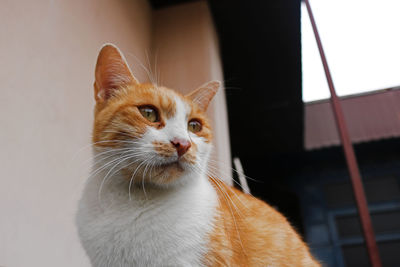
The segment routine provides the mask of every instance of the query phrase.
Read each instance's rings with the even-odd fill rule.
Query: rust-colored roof
[[[400,90],[396,89],[378,91],[371,93],[346,97],[341,100],[342,105],[350,136],[353,143],[365,142],[375,140],[396,137],[400,137]],[[305,126],[304,145],[306,150],[316,149],[329,146],[339,145],[340,141],[335,122],[332,109],[329,100],[325,100],[305,104]]]

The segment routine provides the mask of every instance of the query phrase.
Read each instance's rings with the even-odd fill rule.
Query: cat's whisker
[[[242,213],[230,196],[229,194],[223,185],[220,184],[224,182],[221,182],[218,178],[212,177],[215,183],[218,183],[221,189],[222,191],[223,189],[223,193],[229,200],[229,202],[233,208],[234,208],[238,215],[242,218],[244,217]],[[232,192],[232,191],[229,187],[228,189]],[[241,202],[239,198],[238,200]],[[241,203],[244,207],[243,203]]]
[[[230,169],[234,172],[239,174],[239,172],[235,169],[229,166],[231,165],[227,163],[222,160],[209,159],[209,163],[216,164],[221,164],[225,166],[223,167],[228,167]],[[264,182],[257,179],[247,176],[243,173],[241,173],[246,179],[256,182],[261,183]]]
[[[219,181],[222,183],[224,183],[218,179],[220,178],[216,178],[218,177],[212,173],[207,169],[205,169],[205,173],[216,182]],[[233,206],[240,216],[242,216],[241,212],[232,200],[229,195],[226,191],[225,188],[224,190],[225,194],[229,199]],[[237,198],[240,203],[245,207],[245,206],[240,199],[239,199],[234,191],[228,187],[227,187]],[[224,188],[225,187],[222,187],[221,190]],[[220,192],[224,193],[222,191]]]
[[[233,196],[237,198],[237,199],[241,204],[243,207],[247,208],[247,207],[240,198],[239,198],[234,190],[228,186],[227,189],[231,192]],[[212,176],[214,179],[218,179],[220,182],[220,178],[213,173],[208,169],[207,172],[210,175],[208,176]],[[235,182],[237,183],[236,180]],[[223,182],[222,180],[221,182]]]
[[[224,183],[212,175],[211,176],[207,169],[201,170],[198,166],[194,165],[193,164],[192,169],[192,170],[200,175],[204,173],[213,181],[216,186],[216,189],[221,192],[222,196],[224,199],[228,207],[234,223],[237,236],[243,252],[246,256],[246,254],[237,224],[236,217],[233,210],[234,209],[235,211],[239,216],[242,221],[244,217],[243,215],[235,204],[230,197],[228,193],[224,188],[224,186],[220,183]],[[221,203],[219,200],[219,204],[221,205]]]
[[[132,149],[130,148],[121,148],[119,149],[108,149],[105,151],[101,152],[82,162],[82,165],[85,165],[92,161],[92,166],[96,164],[100,161],[104,161],[104,160],[117,155],[122,155],[128,152],[131,152]]]
[[[107,168],[111,165],[119,160],[123,157],[124,157],[126,153],[122,154],[117,154],[118,157],[107,162],[102,165],[96,169],[92,171],[89,175],[89,178],[94,177],[94,175],[96,175],[101,171]],[[142,155],[141,151],[140,153],[135,152],[137,153],[129,153],[130,156],[138,156]],[[93,166],[99,165],[97,164],[101,163],[101,160],[94,161]],[[111,155],[114,156],[116,155]]]
[[[84,151],[86,149],[92,148],[95,147],[96,144],[100,144],[110,142],[114,142],[117,140],[101,140],[103,141],[99,141],[95,142],[85,145],[76,151],[71,158],[69,162],[70,163],[74,161],[78,155]]]
[[[101,193],[104,182],[106,180],[107,176],[104,176],[100,185],[98,192],[98,199],[99,205],[102,209],[101,197]],[[110,165],[114,162],[117,161],[117,162],[121,161],[121,158],[116,158],[118,159],[113,160],[113,162],[106,163],[108,164],[106,165]],[[98,169],[99,170],[95,172],[99,172],[107,168],[107,166],[103,165],[102,167]],[[91,177],[90,175],[89,179]],[[93,176],[94,178],[94,173]]]
[[[234,222],[235,228],[239,242],[241,246],[242,250],[242,251],[246,256],[246,252],[244,248],[240,233],[238,227],[236,219],[231,206],[230,203],[234,205],[235,206],[232,200],[229,196],[227,192],[224,190],[223,190],[221,185],[220,185],[218,180],[214,180],[214,181],[218,186],[219,187],[221,192],[223,193],[225,191],[225,192],[224,196],[229,198],[229,202],[228,200],[227,203],[231,213],[233,222]],[[238,213],[241,218],[242,220],[243,218],[240,213]],[[238,210],[235,211],[238,212]],[[213,179],[212,177],[211,179]]]
[[[144,194],[147,200],[147,194],[145,188],[145,176],[143,172],[142,179],[142,187]],[[147,166],[146,164],[145,166]]]
[[[210,165],[208,165],[208,172],[212,174],[211,175],[217,179],[221,180],[217,174],[214,172],[219,172],[219,174],[224,174],[224,172],[220,172],[222,171],[220,169]],[[225,176],[223,175],[220,177],[224,178],[225,181],[227,177],[240,187],[242,191],[244,191],[242,185],[238,182],[234,180],[232,176]],[[237,195],[229,186],[228,188],[236,197]],[[239,201],[243,204],[241,200],[238,198]],[[251,195],[250,193],[249,195]]]
[[[117,159],[113,159],[105,163],[96,169],[94,170],[90,173],[89,174],[89,179],[93,177],[95,177],[95,175],[96,175],[104,169],[111,165],[115,162],[119,160],[119,158],[115,158]],[[94,165],[94,166],[99,164],[101,162],[96,162]]]
[[[90,147],[94,148],[98,150],[105,150],[98,154],[82,161],[82,165],[86,165],[88,162],[101,156],[101,155],[115,153],[120,152],[131,149],[132,148],[126,147],[117,148],[105,147],[97,147],[94,145],[101,143],[105,143],[112,142],[107,140],[108,141],[103,141],[97,142],[93,144],[87,145],[86,148]],[[84,150],[81,149],[81,151],[77,152],[75,157]],[[117,140],[111,141],[115,143],[120,142]],[[73,160],[75,159],[71,159],[71,161]]]
[[[144,183],[147,172],[147,169],[152,162],[156,156],[152,156],[152,157],[146,160],[147,161],[149,162],[147,163],[146,163],[142,176],[142,185],[145,196],[147,197],[146,192],[144,187]]]
[[[115,168],[121,163],[128,159],[130,159],[134,156],[130,155],[127,155],[129,156],[122,157],[113,167],[112,166],[105,176],[102,181],[99,188],[98,195],[99,203],[101,203],[101,193],[105,182],[114,168]]]
[[[219,178],[220,177],[224,180],[231,180],[241,188],[243,192],[243,188],[242,185],[233,179],[232,175],[228,173],[228,174],[224,171],[221,170],[221,169],[214,166],[210,164],[207,165],[209,166],[207,166],[210,172],[212,172],[214,176]],[[216,173],[219,173],[219,175],[216,175]]]
[[[190,166],[191,172],[192,170],[195,174],[196,173],[201,176],[205,174],[207,175],[206,173],[201,170],[198,166],[194,166],[192,165]],[[220,198],[217,198],[218,202],[220,207],[222,207],[222,204]],[[219,190],[218,187],[217,190]],[[226,199],[225,200],[226,202]]]
[[[128,153],[126,152],[122,153],[116,153],[116,155],[111,155],[113,156],[117,156],[119,157],[115,159],[110,161],[101,167],[99,168],[106,167],[107,167],[113,163],[126,154]],[[95,166],[102,162],[105,159],[97,159],[93,162],[93,166]],[[130,155],[134,156],[138,156],[142,155],[142,152],[129,152]],[[94,174],[95,171],[93,171],[90,175]],[[106,158],[108,158],[107,156]]]
[[[243,219],[243,217],[239,210],[230,197],[228,193],[224,188],[220,181],[216,178],[214,177],[210,177],[218,187],[219,191],[223,194],[227,204],[231,207],[229,208],[233,207],[239,216]],[[234,218],[233,210],[231,210],[231,213]]]
[[[154,70],[156,77],[155,76],[156,80],[156,85],[161,84],[162,84],[160,78],[160,71],[157,71],[158,55],[158,49],[156,49],[154,53]]]
[[[133,175],[132,175],[129,182],[128,189],[128,193],[129,201],[131,201],[132,200],[131,195],[131,188],[133,181],[134,178]]]
[[[153,163],[151,168],[150,171],[150,180],[153,176],[153,174],[152,173],[154,169],[157,165],[157,162],[156,162],[154,163]]]
[[[234,222],[236,232],[238,237],[244,254],[246,254],[244,248],[241,238],[239,230],[237,224],[236,218],[233,212],[232,208],[232,204],[234,204],[230,198],[229,198],[228,194],[219,183],[219,181],[214,178],[210,177],[215,183],[217,186],[220,192],[222,193],[225,200],[225,202],[226,202],[231,214],[233,222]],[[236,208],[236,213],[237,211],[237,206]],[[242,216],[239,214],[238,212],[239,216]]]
[[[115,173],[119,172],[120,170],[129,166],[140,160],[140,158],[121,167],[113,172],[112,171],[113,169],[124,161],[132,159],[138,156],[142,156],[144,154],[140,153],[136,153],[138,154],[130,154],[127,156],[118,158],[117,160],[121,160],[115,164],[108,172],[105,177],[104,177],[100,186],[99,193],[99,200],[100,202],[101,193],[102,189],[106,182],[108,176],[112,177]],[[112,162],[113,163],[116,161]],[[110,165],[109,163],[108,165]],[[103,169],[105,169],[104,167]]]
[[[151,156],[153,157],[149,159],[148,162],[145,167],[143,174],[144,178],[146,176],[148,167],[151,166],[152,161],[152,159],[153,161],[155,156]]]
[[[134,177],[137,171],[140,167],[143,162],[138,166],[137,166],[135,170],[131,176],[130,179],[128,187],[128,194],[130,202],[132,200],[131,197],[131,188],[135,177]],[[137,162],[136,160],[135,162]]]
[[[142,60],[137,59],[139,58],[137,57],[132,53],[127,53],[128,55],[133,57],[139,65],[146,73],[148,77],[148,78],[151,82],[153,80],[149,70],[148,69],[141,61]]]
[[[146,160],[146,159],[144,160],[138,165],[133,173],[132,173],[128,189],[129,193],[128,192],[129,198],[130,202],[132,200],[131,197],[131,189],[132,183],[137,172],[144,163],[145,165]],[[143,190],[146,197],[147,199],[147,195],[144,187],[144,182],[142,181]]]
[[[147,63],[149,67],[149,71],[151,75],[151,83],[156,86],[157,86],[157,80],[155,78],[154,74],[152,70],[150,61],[149,56],[149,54],[147,50],[146,53],[146,57]]]
[[[132,158],[131,156],[132,160],[134,158],[138,158],[132,162],[128,162],[128,163],[113,171],[110,175],[111,176],[112,176],[117,173],[123,169],[124,169],[141,160],[140,156],[141,157],[144,155],[141,153],[137,154],[131,154]]]
[[[220,180],[216,174],[215,175],[214,171],[217,171],[221,173],[221,170],[216,168],[217,167],[211,166],[209,163],[207,171],[208,172],[210,176],[212,176],[216,179]],[[243,202],[238,196],[237,194],[232,188],[228,187],[227,188],[232,194],[241,204],[243,207],[247,208],[247,207]],[[233,180],[233,182],[237,184],[242,190],[243,191],[242,185],[236,181],[230,176],[227,177],[231,177],[229,178]]]

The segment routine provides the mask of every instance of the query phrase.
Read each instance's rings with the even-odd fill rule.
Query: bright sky
[[[398,86],[400,85],[400,0],[310,0],[311,5],[334,82],[337,94],[341,96]],[[302,53],[303,75],[303,101],[308,102],[316,100],[329,98],[330,95],[322,65],[305,4],[302,2]]]

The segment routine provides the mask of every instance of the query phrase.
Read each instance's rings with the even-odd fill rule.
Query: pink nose
[[[171,142],[173,144],[177,151],[179,157],[186,153],[191,146],[191,142],[185,139],[178,138],[174,138]]]

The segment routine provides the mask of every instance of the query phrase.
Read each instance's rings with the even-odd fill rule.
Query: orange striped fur
[[[207,266],[219,267],[226,266],[272,266],[293,267],[300,266],[315,267],[320,265],[311,255],[307,246],[293,228],[284,216],[267,204],[256,198],[227,185],[215,178],[209,178],[218,193],[219,202],[218,213],[213,233],[210,236],[210,244],[209,251],[205,259]]]

